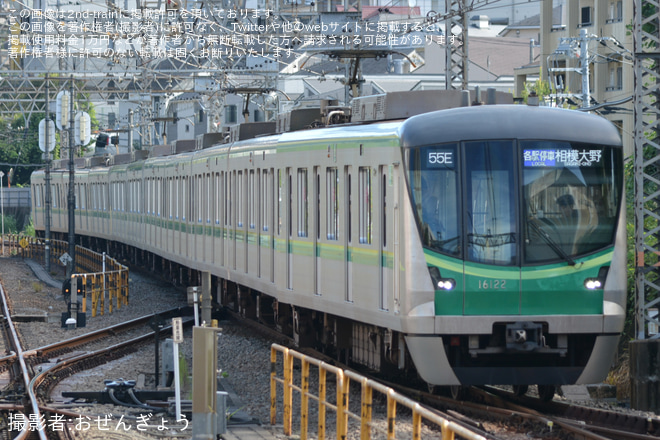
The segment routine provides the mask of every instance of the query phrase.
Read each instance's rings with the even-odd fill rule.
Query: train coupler
[[[506,347],[508,349],[519,351],[532,351],[543,347],[543,341],[542,324],[530,322],[516,322],[511,324],[507,324],[505,329]]]

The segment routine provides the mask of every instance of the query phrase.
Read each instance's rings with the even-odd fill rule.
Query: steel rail
[[[159,313],[136,318],[132,320],[124,322],[69,339],[44,346],[26,352],[26,355],[46,357],[50,354],[65,350],[70,350],[77,346],[83,345],[117,333],[127,331],[145,325],[156,315],[163,316],[174,316],[174,313],[181,312],[182,308],[173,308]],[[0,362],[3,360],[0,357]]]
[[[35,394],[29,388],[30,380],[30,376],[25,358],[25,354],[22,349],[15,326],[12,321],[8,306],[7,296],[2,285],[0,283],[0,295],[7,328],[11,337],[8,340],[17,356],[20,365],[22,378],[28,392],[28,398],[31,410],[37,420],[41,420],[41,416],[37,399]],[[29,430],[31,424],[25,424],[20,434],[15,437],[16,440],[22,440],[31,436],[33,431]],[[48,440],[44,429],[38,429],[36,432],[41,440]]]

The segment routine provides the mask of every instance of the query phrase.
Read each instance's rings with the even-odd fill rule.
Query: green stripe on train
[[[596,277],[601,267],[609,265],[613,255],[613,247],[585,258],[578,259],[575,266],[571,266],[564,262],[541,266],[517,267],[495,267],[460,260],[425,250],[427,266],[436,266],[440,271],[441,277],[455,279],[456,285],[452,291],[435,290],[435,315],[538,315],[545,314],[590,315],[603,313],[603,290],[587,290],[584,285],[585,279]]]

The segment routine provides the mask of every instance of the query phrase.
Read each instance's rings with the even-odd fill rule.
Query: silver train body
[[[75,170],[75,227],[79,242],[149,264],[173,280],[196,284],[195,274],[210,272],[215,300],[270,324],[295,337],[300,345],[314,345],[347,360],[394,374],[414,374],[431,385],[593,383],[603,379],[613,358],[625,317],[626,279],[621,140],[615,128],[601,118],[567,110],[495,105],[442,110],[397,121],[331,127],[278,134],[120,165]],[[558,215],[550,206],[561,191],[586,200],[575,216],[582,225],[574,227],[586,244],[567,246],[548,229]],[[66,239],[68,170],[52,171],[52,233]],[[39,234],[45,227],[45,175],[43,169],[32,175],[34,224]],[[425,192],[437,196],[438,237],[427,238],[422,202]],[[591,154],[585,161],[561,162],[561,157],[576,151]],[[607,199],[595,222],[595,194]],[[435,178],[441,189],[425,189],[425,182]],[[541,217],[537,226],[527,225],[532,214]],[[181,279],[183,270],[194,275]]]

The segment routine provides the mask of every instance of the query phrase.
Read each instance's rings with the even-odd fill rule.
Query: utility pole
[[[580,31],[579,43],[580,47],[580,67],[578,72],[582,75],[582,107],[585,108],[590,106],[590,95],[589,72],[588,47],[587,30],[583,28]]]
[[[74,133],[74,80],[72,74],[70,80],[69,118],[69,125],[68,129],[69,133],[69,178],[68,201],[69,239],[68,237],[69,249],[68,253],[70,257],[67,267],[67,278],[70,278],[75,271],[75,193],[74,189],[75,181],[74,142],[75,144]]]
[[[445,59],[446,63],[445,84],[445,89],[450,90],[454,89],[463,90],[467,90],[468,86],[468,38],[467,17],[468,9],[466,4],[466,0],[446,0],[446,9],[447,17],[445,21]],[[453,84],[458,80],[461,84]]]
[[[564,63],[564,67],[552,67],[548,68],[548,73],[553,77],[559,73],[574,72],[581,75],[581,93],[562,93],[566,85],[558,83],[555,78],[550,79],[552,85],[555,89],[555,93],[550,95],[553,99],[573,97],[579,98],[582,102],[581,107],[584,109],[591,107],[589,72],[589,53],[588,46],[589,42],[594,41],[601,43],[609,41],[619,44],[615,39],[608,37],[588,36],[585,28],[580,30],[580,37],[561,38],[558,46],[554,53],[548,56],[548,64],[559,63]],[[569,60],[577,58],[577,67],[568,67]],[[579,49],[579,56],[575,56]]]
[[[133,153],[133,109],[129,109],[128,116],[128,151],[129,153]]]
[[[47,273],[50,273],[50,257],[51,213],[51,206],[52,202],[51,197],[51,187],[50,189],[51,179],[50,172],[51,162],[49,144],[49,99],[48,74],[45,74],[45,81],[45,139],[46,145],[45,149],[46,159],[45,182],[45,207],[46,211],[45,218],[45,243],[44,247],[45,269]]]

